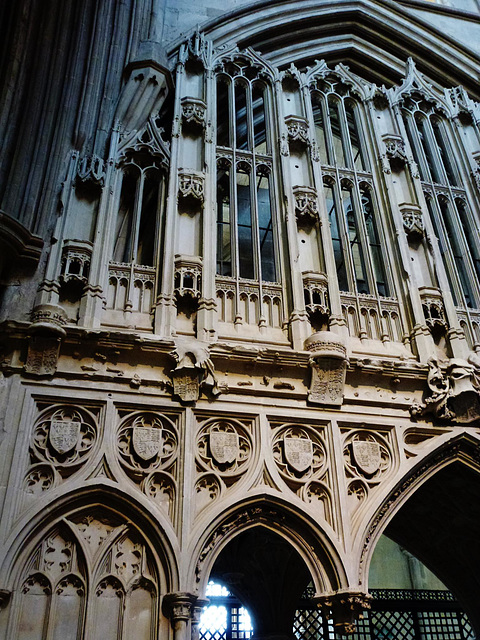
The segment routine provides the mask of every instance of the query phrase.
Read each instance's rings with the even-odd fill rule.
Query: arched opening
[[[421,485],[401,508],[388,525],[385,531],[386,535],[422,561],[448,588],[458,600],[478,633],[480,625],[480,503],[477,498],[480,493],[480,474],[467,465],[457,461],[443,468]]]
[[[237,626],[233,631],[243,634],[230,636],[240,638],[251,638],[252,627],[256,638],[291,638],[295,615],[301,597],[311,579],[309,570],[298,552],[280,535],[263,526],[257,526],[241,533],[231,540],[221,552],[215,562],[210,575],[211,581],[224,587],[223,595],[232,594],[236,600],[233,604],[236,617],[232,623]],[[207,638],[218,637],[207,631],[205,623],[202,637]],[[224,612],[219,612],[219,616],[233,616],[226,606]],[[251,619],[245,614],[245,608]],[[223,606],[228,605],[227,600]]]

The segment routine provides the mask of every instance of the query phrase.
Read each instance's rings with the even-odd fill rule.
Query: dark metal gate
[[[373,596],[372,607],[358,623],[356,632],[348,636],[351,640],[474,640],[475,636],[467,617],[449,591],[394,590],[383,589],[370,591]],[[234,596],[228,596],[209,596],[211,610],[208,624],[200,624],[200,640],[249,640],[254,634],[240,602]],[[307,590],[307,598],[301,601],[295,616],[293,632],[297,640],[338,640],[345,637],[334,632],[332,622],[326,619],[320,610],[310,603]]]

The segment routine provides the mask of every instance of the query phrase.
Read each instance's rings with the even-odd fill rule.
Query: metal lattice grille
[[[462,637],[459,618],[456,612],[421,612],[419,615],[419,627],[422,635],[433,640],[455,640]]]
[[[302,609],[296,611],[293,628],[294,636],[300,640],[325,640],[324,629],[324,621],[322,613],[319,609]]]
[[[408,612],[394,611],[386,611],[378,612],[372,611],[370,615],[372,630],[374,634],[375,640],[388,640],[392,639],[399,640],[410,640],[416,637],[415,633],[412,613]]]

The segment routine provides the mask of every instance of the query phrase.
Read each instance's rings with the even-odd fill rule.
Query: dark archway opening
[[[228,588],[248,610],[252,618],[255,638],[292,638],[292,631],[295,614],[300,599],[311,578],[308,568],[296,550],[280,536],[263,526],[257,526],[235,537],[220,554],[213,567],[210,577]]]
[[[461,463],[453,463],[438,472],[421,486],[399,511],[385,530],[385,534],[417,557],[449,588],[461,604],[468,616],[478,635],[480,631],[480,475],[472,469]]]

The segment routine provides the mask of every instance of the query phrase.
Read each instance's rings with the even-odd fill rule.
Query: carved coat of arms
[[[381,460],[381,452],[379,443],[368,440],[369,441],[354,440],[352,443],[352,450],[355,463],[359,469],[365,473],[370,475],[376,472],[380,468]]]
[[[79,439],[80,434],[81,424],[79,421],[67,420],[52,420],[50,425],[49,438],[51,445],[56,452],[62,455],[72,450],[76,445]]]
[[[238,434],[233,432],[214,431],[209,434],[209,441],[211,453],[218,464],[233,463],[237,458],[239,453],[239,439]]]
[[[286,460],[290,466],[300,473],[305,471],[312,465],[313,459],[313,444],[311,440],[306,438],[302,438],[284,437],[284,448]]]
[[[133,430],[132,441],[134,450],[141,459],[148,460],[159,454],[162,444],[162,429],[150,427],[134,427]]]

